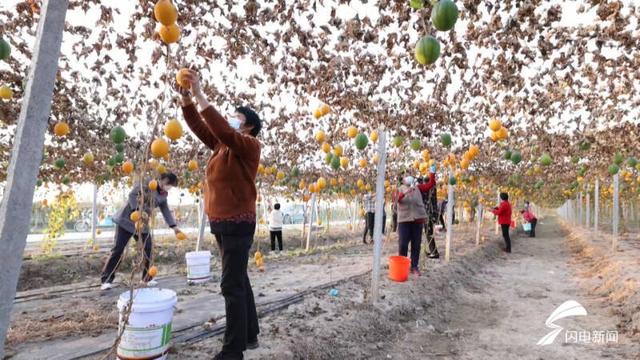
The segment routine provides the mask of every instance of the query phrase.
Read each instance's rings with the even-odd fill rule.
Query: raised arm
[[[209,148],[213,150],[219,142],[215,135],[211,131],[198,112],[194,103],[190,101],[182,107],[183,114],[187,124],[193,133]]]
[[[417,186],[422,193],[428,192],[431,189],[435,186],[436,182],[435,177],[435,173],[430,173],[428,182],[422,184],[418,184]]]
[[[260,145],[257,139],[250,135],[243,134],[237,131],[230,126],[227,121],[214,107],[210,105],[201,88],[199,76],[195,71],[189,70],[183,77],[184,81],[188,83],[201,111],[198,118],[203,119],[200,123],[205,123],[208,133],[204,132],[202,128],[198,128],[201,134],[208,134],[204,137],[208,139],[212,138],[227,146],[238,156],[248,158],[256,162],[259,161],[260,153]],[[189,90],[176,86],[177,90],[182,94],[183,107],[192,102]],[[192,121],[196,119],[195,114],[190,113]],[[193,121],[188,125],[196,124],[198,121]]]

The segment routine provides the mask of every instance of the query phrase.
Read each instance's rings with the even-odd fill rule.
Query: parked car
[[[283,204],[281,209],[283,216],[283,224],[302,224],[305,218],[304,209],[304,205],[300,204]]]
[[[83,213],[81,217],[73,223],[73,229],[78,232],[86,232],[91,230],[91,223],[92,219],[91,212],[89,211]],[[113,227],[114,225],[113,219],[112,215],[106,215],[102,220],[98,219],[97,227]]]

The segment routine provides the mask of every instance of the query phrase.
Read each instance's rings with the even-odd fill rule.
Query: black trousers
[[[245,222],[236,223],[232,222],[211,222],[211,231],[216,237],[222,261],[221,290],[225,300],[226,326],[223,341],[222,352],[239,357],[246,349],[247,343],[257,340],[259,329],[257,314],[254,297],[248,276],[247,269],[250,249],[252,245],[256,224]]]
[[[434,234],[434,225],[433,218],[429,217],[424,225],[424,230],[426,237],[427,242],[428,244],[429,254],[435,255],[439,254],[437,248],[435,241]]]
[[[363,242],[367,243],[366,242],[366,239],[368,233],[369,235],[372,243],[373,241],[373,237],[375,218],[375,213],[371,212],[367,212],[366,214],[365,221],[365,227],[363,237]],[[385,233],[386,217],[386,213],[383,213],[382,233]]]
[[[511,252],[511,241],[510,237],[509,232],[510,225],[506,224],[502,224],[501,227],[503,236],[505,243],[505,249],[507,252]]]
[[[444,217],[445,213],[443,212],[442,211],[439,215],[439,221],[444,230],[446,230],[446,222]]]
[[[112,283],[115,277],[115,273],[119,267],[123,253],[132,235],[137,242],[139,239],[138,235],[129,232],[120,226],[116,226],[114,244],[110,256],[105,265],[102,271],[101,278],[101,283]],[[142,277],[144,281],[148,281],[151,279],[147,275],[150,264],[152,249],[152,237],[148,234],[143,234],[144,261],[144,265]]]
[[[422,237],[422,228],[423,224],[412,222],[402,222],[398,224],[399,242],[399,256],[407,256],[409,244],[411,244],[411,269],[417,269],[419,265],[419,261]]]
[[[398,221],[397,223],[398,216],[397,212],[393,212],[392,217],[392,232],[396,232],[397,231]]]
[[[271,248],[272,251],[275,251],[276,240],[277,238],[278,243],[278,247],[281,252],[283,250],[282,237],[282,230],[275,231],[271,230],[270,232]]]
[[[530,237],[534,238],[536,237],[535,233],[535,229],[537,224],[537,219],[533,219],[530,223],[531,223],[531,226]]]

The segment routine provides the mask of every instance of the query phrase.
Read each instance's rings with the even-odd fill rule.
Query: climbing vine
[[[42,254],[45,255],[51,255],[56,244],[57,238],[65,233],[65,223],[70,220],[78,217],[80,214],[75,194],[72,189],[67,191],[62,191],[56,196],[55,201],[51,204],[48,222],[47,232],[47,236],[41,244]]]

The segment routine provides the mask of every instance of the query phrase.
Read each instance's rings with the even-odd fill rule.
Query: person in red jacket
[[[511,252],[511,240],[509,234],[509,228],[511,224],[512,208],[508,200],[508,193],[500,193],[500,199],[502,200],[499,206],[493,209],[492,213],[498,217],[498,222],[501,226],[502,232],[506,247],[505,251],[509,253]]]
[[[533,212],[532,212],[528,202],[525,202],[525,206],[524,210],[521,210],[521,214],[522,214],[524,219],[526,222],[531,224],[530,237],[535,238],[535,230],[537,223],[537,219]]]

